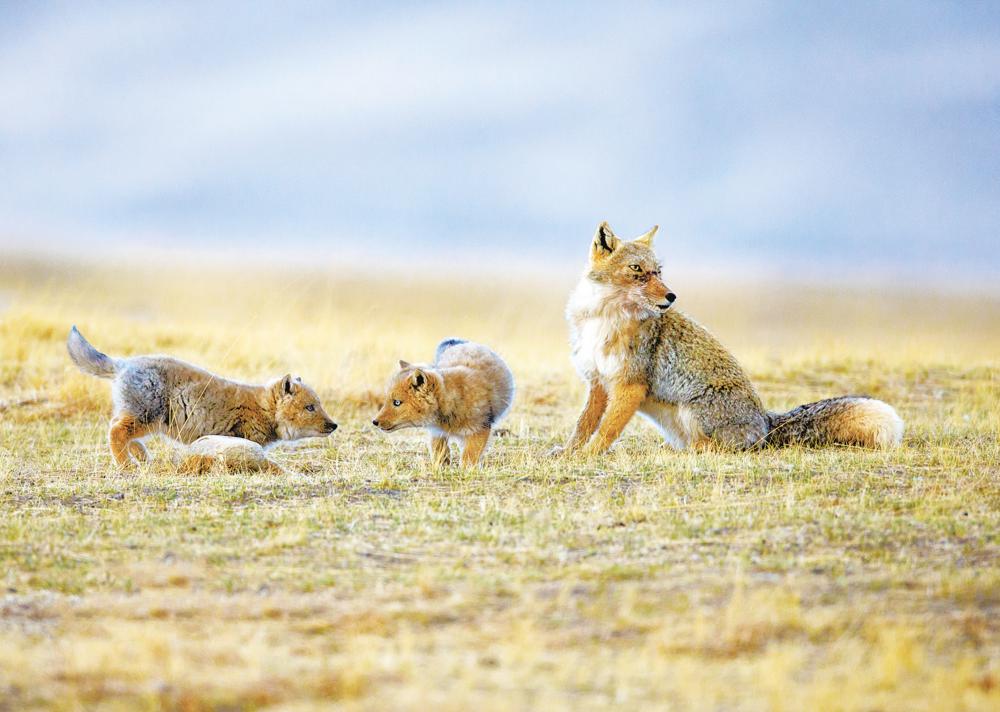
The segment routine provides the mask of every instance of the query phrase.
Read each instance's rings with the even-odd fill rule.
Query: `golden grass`
[[[570,279],[462,278],[271,268],[91,266],[5,258],[0,272],[0,709],[235,709],[340,707],[364,709],[584,709],[877,710],[997,709],[1000,704],[1000,408],[1000,301],[986,297],[752,285],[706,285],[670,276],[681,306],[709,326],[740,356],[774,409],[844,392],[869,392],[896,404],[908,425],[905,447],[891,454],[846,448],[729,454],[671,452],[643,424],[631,425],[618,450],[604,458],[553,463],[542,454],[567,435],[584,394],[569,364],[562,310]],[[330,439],[277,450],[275,458],[300,475],[178,475],[170,463],[171,445],[154,442],[155,461],[135,475],[114,472],[106,442],[109,384],[77,373],[66,357],[63,338],[73,322],[100,348],[114,354],[166,351],[236,378],[260,380],[293,371],[315,386],[342,428]],[[429,360],[438,341],[449,334],[485,341],[507,356],[518,379],[518,401],[480,471],[430,471],[420,433],[383,434],[368,426],[378,392],[398,359]]]

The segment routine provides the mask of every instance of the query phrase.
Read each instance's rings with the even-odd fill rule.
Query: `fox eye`
[[[314,412],[315,410],[315,405],[311,404],[305,406],[305,410],[310,412]]]
[[[398,407],[402,405],[402,401],[398,400],[393,400],[393,406]]]
[[[634,265],[629,265],[629,267],[632,271],[637,272],[641,272],[642,270],[641,266],[637,264],[632,264]]]

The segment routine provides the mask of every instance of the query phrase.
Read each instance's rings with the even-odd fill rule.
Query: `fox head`
[[[399,364],[400,370],[390,381],[385,403],[372,422],[376,426],[387,432],[403,428],[428,426],[434,424],[438,407],[436,394],[439,376],[427,369],[422,368],[401,360]]]
[[[657,225],[633,241],[624,241],[615,236],[607,222],[602,222],[596,230],[590,249],[590,260],[586,279],[594,285],[608,305],[639,318],[647,318],[661,313],[670,308],[677,296],[665,285],[661,277],[661,266],[652,248],[652,241],[658,229]]]
[[[270,387],[275,406],[276,431],[281,439],[288,440],[329,435],[338,428],[325,411],[315,391],[303,383],[301,379],[288,374],[274,382]]]

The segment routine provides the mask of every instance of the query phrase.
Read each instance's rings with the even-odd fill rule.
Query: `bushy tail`
[[[70,357],[78,368],[85,373],[103,378],[113,378],[117,368],[117,361],[94,348],[73,325],[67,340],[67,347]]]
[[[845,396],[820,401],[800,406],[784,414],[770,414],[770,429],[765,442],[772,445],[791,445],[820,446],[834,444],[842,444],[878,448],[893,448],[901,443],[904,427],[903,422],[894,409],[885,402],[864,396]]]
[[[435,356],[435,362],[439,361],[444,352],[454,346],[461,344],[466,343],[466,340],[458,338],[447,338],[438,345]]]

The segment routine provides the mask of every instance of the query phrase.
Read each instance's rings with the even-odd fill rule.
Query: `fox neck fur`
[[[609,382],[617,380],[627,369],[627,353],[635,350],[644,324],[654,321],[657,315],[634,304],[621,291],[595,281],[588,275],[584,275],[571,295],[566,312],[571,334],[572,360],[580,376],[587,381],[598,380]]]
[[[265,385],[236,384],[237,388],[245,392],[244,401],[247,406],[241,428],[243,432],[238,435],[261,445],[268,445],[285,438],[286,434],[281,433],[277,418],[277,410],[280,399],[280,383]]]

